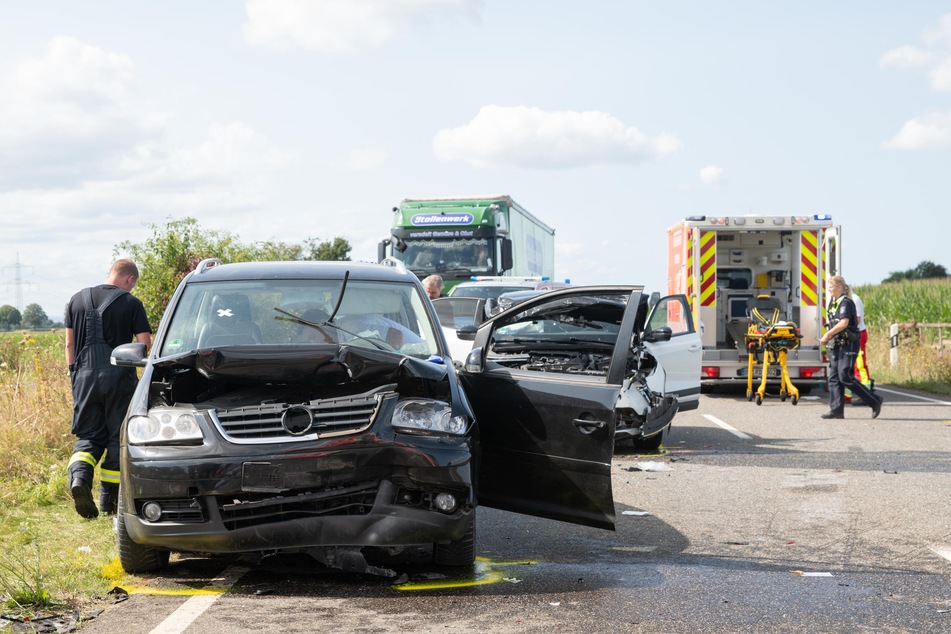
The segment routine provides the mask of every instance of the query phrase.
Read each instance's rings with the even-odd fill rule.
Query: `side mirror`
[[[112,351],[110,361],[112,365],[120,367],[146,367],[147,346],[143,343],[127,343],[116,347]]]
[[[465,363],[463,367],[465,372],[472,373],[481,373],[483,368],[483,352],[482,348],[474,348],[467,355]]]
[[[474,341],[479,327],[472,325],[465,325],[455,331],[459,339],[466,341]]]
[[[644,341],[651,342],[665,342],[670,340],[672,336],[672,329],[667,326],[663,326],[651,331],[645,336]]]
[[[502,242],[501,265],[499,273],[500,273],[510,270],[514,267],[513,250],[513,244],[511,239],[505,238]]]

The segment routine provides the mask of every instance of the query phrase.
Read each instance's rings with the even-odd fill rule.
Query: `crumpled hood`
[[[402,375],[433,380],[444,380],[449,369],[443,359],[422,360],[387,351],[346,345],[300,346],[267,346],[255,345],[197,350],[181,356],[159,360],[155,365],[161,368],[180,366],[193,368],[208,379],[225,379],[244,382],[297,382],[318,376],[325,381],[337,382],[350,381],[391,381]]]

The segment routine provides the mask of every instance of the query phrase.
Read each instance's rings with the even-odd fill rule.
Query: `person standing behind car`
[[[422,280],[422,284],[430,299],[435,299],[441,296],[444,285],[444,280],[439,274],[434,274],[428,276]]]
[[[135,263],[127,259],[118,259],[112,265],[105,283],[84,289],[73,295],[67,306],[65,315],[66,337],[66,358],[69,368],[74,405],[71,431],[77,438],[68,466],[70,492],[78,515],[88,519],[94,518],[100,513],[115,514],[117,509],[119,478],[119,439],[121,426],[137,383],[136,368],[122,368],[110,365],[111,351],[117,346],[134,340],[149,346],[151,342],[149,322],[142,302],[130,294],[140,275]],[[92,485],[96,465],[101,461],[99,510],[92,498]]]
[[[873,391],[874,384],[871,378],[867,360],[867,352],[866,350],[868,335],[865,317],[864,304],[858,294],[849,289],[850,297],[855,305],[857,317],[857,323],[860,337],[859,342],[859,350],[856,357],[855,370],[855,379],[866,387]]]
[[[859,344],[859,338],[855,306],[847,292],[848,287],[842,276],[834,276],[828,279],[827,287],[832,297],[827,310],[828,329],[819,340],[821,344],[826,345],[829,358],[829,374],[828,385],[830,396],[830,410],[820,416],[825,419],[843,419],[845,390],[849,389],[866,403],[872,407],[872,418],[878,418],[882,404],[882,398],[874,395],[863,385],[854,380],[854,366]]]

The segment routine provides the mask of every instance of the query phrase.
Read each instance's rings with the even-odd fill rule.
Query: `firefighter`
[[[68,466],[69,485],[77,513],[87,519],[95,518],[99,513],[113,514],[117,511],[119,479],[119,441],[120,429],[137,382],[136,368],[113,367],[110,362],[111,350],[117,346],[134,340],[149,346],[151,342],[149,323],[142,302],[130,294],[138,279],[138,269],[131,260],[121,259],[113,262],[105,283],[78,291],[70,300],[65,313],[66,339],[66,358],[69,368],[74,405],[71,431],[77,438]],[[100,478],[100,502],[98,510],[92,496],[92,489],[95,467],[102,460]]]
[[[830,363],[828,384],[830,395],[830,410],[820,416],[825,419],[844,419],[844,399],[846,390],[850,390],[872,408],[872,417],[877,418],[881,410],[882,398],[875,396],[866,386],[854,380],[854,366],[859,347],[859,337],[858,322],[854,303],[847,293],[848,287],[841,276],[833,276],[828,280],[827,287],[832,297],[827,310],[828,329],[818,341],[827,346]]]

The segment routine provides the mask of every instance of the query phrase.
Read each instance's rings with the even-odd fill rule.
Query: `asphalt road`
[[[481,508],[478,512],[478,565],[462,574],[428,565],[423,550],[397,565],[405,583],[332,571],[313,565],[307,557],[243,558],[176,558],[164,575],[126,587],[131,596],[84,624],[83,633],[187,632],[191,634],[251,632],[644,632],[951,632],[951,399],[920,398],[881,387],[887,401],[878,420],[864,407],[848,407],[846,420],[821,421],[825,395],[805,396],[797,406],[770,397],[759,407],[736,394],[703,395],[700,410],[678,414],[661,456],[639,456],[619,447],[612,465],[618,530],[610,532]]]

